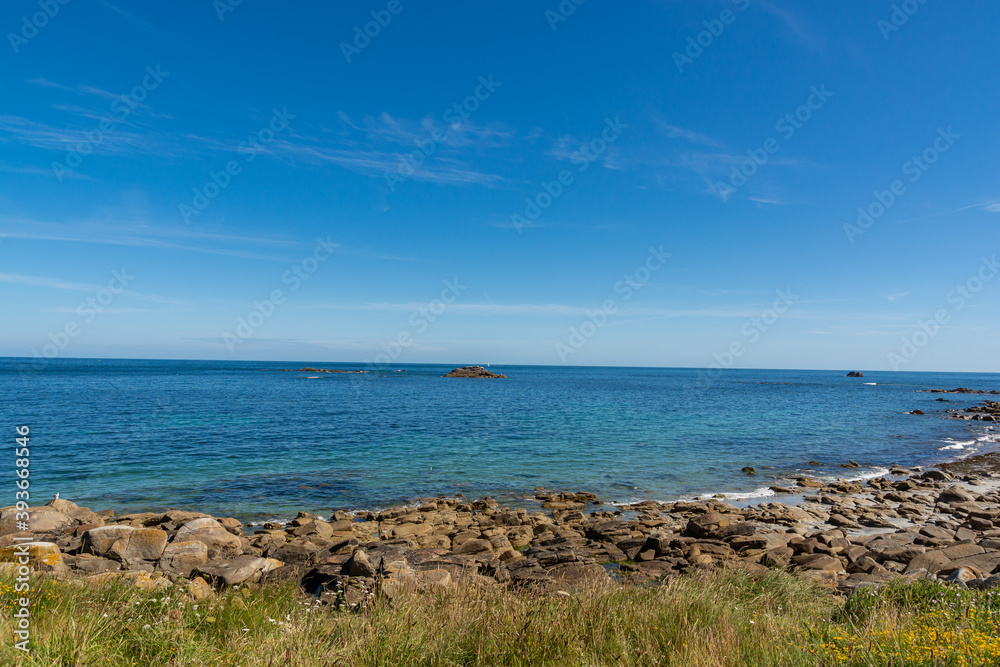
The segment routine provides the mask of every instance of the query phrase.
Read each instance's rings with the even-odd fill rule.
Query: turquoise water
[[[361,375],[286,373],[276,369],[307,367],[357,369],[359,364],[94,360],[53,360],[42,370],[24,370],[25,360],[0,359],[1,423],[10,443],[11,471],[16,424],[31,426],[31,476],[34,499],[48,500],[55,493],[95,509],[137,510],[186,507],[253,520],[337,509],[375,508],[436,495],[493,496],[513,504],[531,497],[535,487],[596,492],[605,501],[666,500],[720,492],[747,499],[799,472],[840,478],[877,475],[891,464],[926,464],[994,447],[1000,433],[987,424],[944,420],[943,409],[977,404],[984,397],[947,395],[948,404],[919,389],[958,387],[1000,390],[1000,375],[868,372],[863,379],[844,378],[846,371],[730,370],[708,384],[696,369],[505,366],[491,369],[511,376],[505,380],[471,380],[440,377],[455,365],[402,365]],[[840,468],[850,458],[863,465],[858,470]],[[758,469],[754,478],[740,472],[745,465]],[[926,416],[904,414],[919,407]]]

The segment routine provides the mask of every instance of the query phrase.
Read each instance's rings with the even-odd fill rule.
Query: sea
[[[740,502],[780,500],[769,487],[790,485],[793,476],[808,475],[823,479],[864,479],[886,474],[891,465],[925,466],[1000,448],[1000,425],[945,419],[945,410],[973,406],[989,396],[922,393],[931,388],[1000,390],[1000,374],[865,372],[863,378],[846,378],[846,370],[704,370],[681,368],[492,366],[508,379],[467,379],[442,377],[459,364],[379,366],[347,363],[54,359],[42,364],[26,359],[4,358],[0,360],[0,431],[8,442],[6,466],[14,480],[17,427],[29,427],[31,503],[42,504],[56,495],[95,510],[147,511],[184,507],[254,523],[292,518],[300,511],[322,514],[338,510],[376,509],[438,497],[492,497],[507,505],[533,507],[536,490],[592,492],[606,504],[718,497]],[[14,504],[14,481],[0,494],[0,506]],[[341,374],[294,370],[306,367],[367,371]]]

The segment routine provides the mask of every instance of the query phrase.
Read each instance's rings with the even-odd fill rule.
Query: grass
[[[292,584],[270,584],[264,589],[243,587],[196,603],[177,590],[145,591],[117,582],[96,586],[76,581],[33,580],[32,652],[27,656],[13,648],[11,612],[15,598],[12,579],[0,577],[0,664],[43,666],[245,666],[316,667],[330,665],[684,665],[959,665],[963,666],[1000,664],[1000,596],[921,583],[864,591],[846,602],[799,578],[776,571],[758,579],[735,571],[682,577],[658,587],[593,586],[568,595],[518,593],[498,587],[464,587],[452,592],[403,591],[392,601],[353,611],[319,609]]]

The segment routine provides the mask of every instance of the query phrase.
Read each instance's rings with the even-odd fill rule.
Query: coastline
[[[357,556],[389,550],[409,576],[429,554],[446,572],[491,577],[497,583],[525,580],[547,586],[602,577],[638,583],[687,573],[693,567],[734,565],[749,569],[786,568],[827,579],[842,589],[905,575],[935,577],[949,564],[910,568],[918,547],[973,545],[974,555],[996,554],[954,567],[947,575],[968,565],[978,581],[1000,571],[1000,451],[974,451],[930,467],[892,468],[883,473],[831,480],[799,475],[791,487],[768,489],[775,494],[751,499],[718,495],[687,500],[606,503],[590,492],[535,490],[533,508],[502,506],[494,499],[435,498],[379,510],[336,511],[328,518],[303,512],[290,521],[242,524],[238,519],[185,510],[117,514],[111,510],[94,512],[61,498],[28,510],[30,531],[25,532],[13,506],[0,511],[0,561],[11,562],[16,544],[32,538],[33,558],[40,571],[58,574],[160,573],[177,581],[192,577],[224,585],[259,579],[273,570],[285,577],[305,577],[315,584],[318,570],[330,581],[366,579],[367,568],[356,566]],[[860,556],[877,536],[909,545],[908,557],[885,566],[877,555]],[[576,563],[570,575],[552,571],[552,565]],[[811,567],[808,555],[826,553],[821,567]],[[866,568],[856,564],[864,557],[871,561]]]
[[[111,511],[92,512],[62,498],[27,510],[33,533],[18,532],[12,507],[0,512],[0,593],[8,595],[27,555],[31,598],[39,616],[54,599],[57,608],[39,620],[40,647],[55,656],[76,642],[77,628],[129,658],[92,664],[172,664],[178,646],[212,664],[270,665],[277,656],[287,656],[286,664],[425,664],[429,653],[451,651],[453,664],[507,664],[496,655],[533,656],[536,665],[560,651],[558,664],[569,664],[585,651],[602,657],[591,664],[621,664],[622,646],[631,646],[634,655],[665,655],[681,664],[831,664],[855,656],[861,665],[896,654],[904,665],[939,656],[975,656],[981,665],[1000,658],[995,590],[1000,584],[1000,451],[969,456],[925,470],[895,470],[864,482],[801,480],[796,495],[740,507],[716,499],[607,505],[590,493],[537,492],[540,511],[504,508],[491,499],[442,499],[353,515],[339,510],[330,517],[301,514],[290,522],[248,528],[235,519],[179,510],[116,515]],[[333,635],[350,638],[348,647],[313,640]],[[523,633],[538,618],[546,619],[546,629]],[[218,646],[234,658],[218,663]],[[474,653],[486,662],[466,660]]]

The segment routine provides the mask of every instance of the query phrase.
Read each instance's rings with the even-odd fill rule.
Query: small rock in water
[[[748,466],[742,468],[742,472],[746,473],[748,475],[754,475],[757,473],[756,472],[755,468]]]
[[[481,366],[469,366],[455,369],[443,377],[481,378],[507,378],[506,375],[494,373]]]

